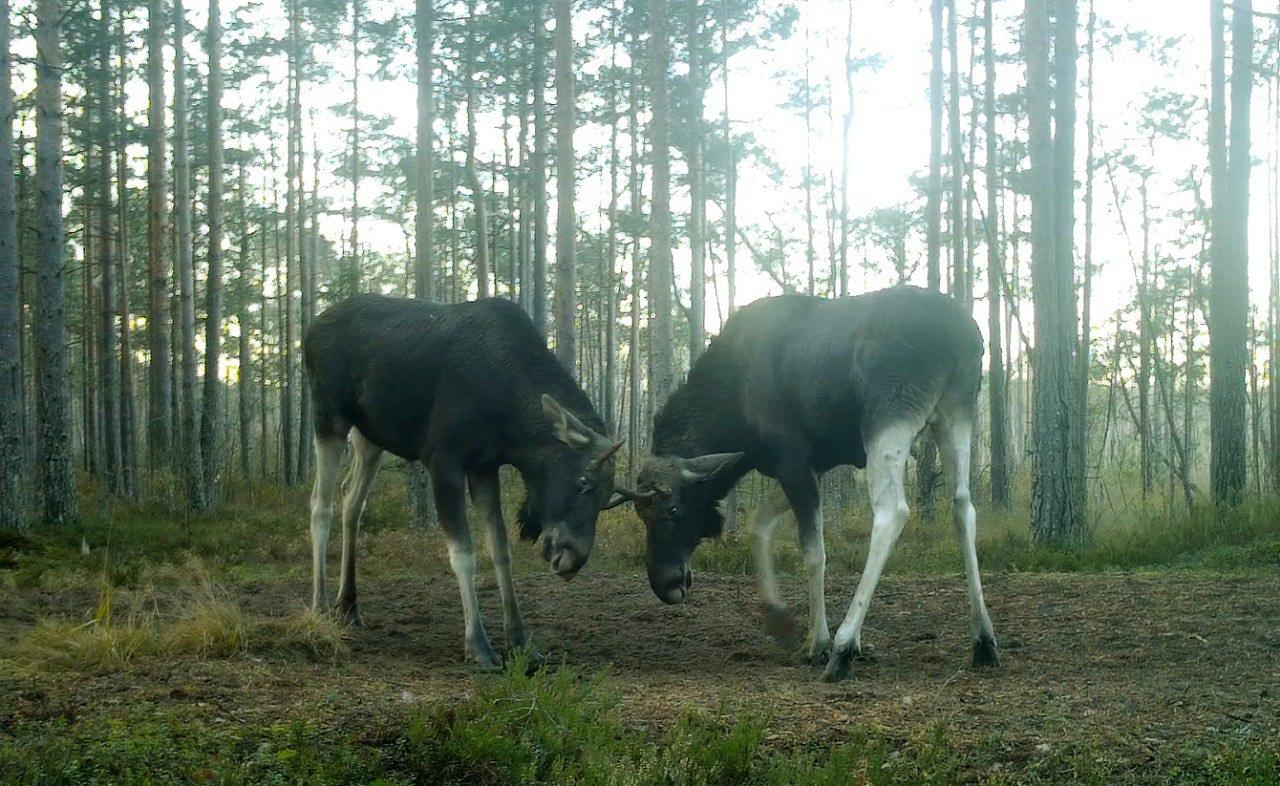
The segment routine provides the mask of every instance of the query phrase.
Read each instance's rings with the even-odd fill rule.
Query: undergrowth
[[[1156,763],[1137,759],[1121,745],[1102,748],[1078,741],[1049,750],[1013,753],[996,739],[970,743],[952,735],[942,722],[906,738],[873,727],[841,731],[820,743],[771,741],[768,719],[731,706],[715,713],[685,712],[667,729],[648,729],[630,723],[607,676],[585,677],[566,667],[527,674],[527,661],[515,657],[502,675],[478,677],[471,697],[453,705],[412,707],[379,722],[306,721],[264,727],[215,723],[182,711],[137,706],[116,714],[92,714],[79,719],[24,723],[0,732],[0,784],[269,783],[343,784],[360,783],[717,785],[722,784],[858,784],[1043,783],[1203,783],[1272,784],[1280,782],[1280,738],[1235,737],[1212,749],[1167,750]]]

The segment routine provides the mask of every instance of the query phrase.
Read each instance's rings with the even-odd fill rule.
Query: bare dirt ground
[[[640,576],[588,572],[569,585],[543,573],[522,576],[519,583],[527,624],[540,650],[586,673],[606,669],[628,717],[640,725],[662,727],[686,707],[764,716],[779,739],[804,743],[835,741],[859,728],[907,739],[942,724],[951,740],[996,743],[1012,759],[1085,740],[1117,748],[1138,768],[1186,745],[1212,745],[1235,734],[1274,735],[1280,727],[1280,578],[1232,578],[1173,573],[1135,576],[1017,575],[987,577],[987,596],[1002,648],[1002,664],[996,669],[968,669],[967,606],[962,578],[885,578],[875,599],[864,638],[872,652],[847,683],[826,686],[815,670],[760,631],[753,583],[746,577],[698,576],[691,601],[679,607],[662,606]],[[177,662],[141,661],[121,672],[73,676],[21,672],[0,679],[0,727],[25,719],[75,717],[116,707],[181,705],[208,722],[277,723],[300,717],[342,730],[375,724],[409,702],[445,702],[470,690],[473,672],[463,660],[460,602],[451,575],[369,581],[360,587],[366,629],[354,631],[350,654],[331,661],[256,657]],[[84,592],[19,591],[0,605],[0,638],[11,640],[47,614],[84,618],[95,599]],[[277,616],[301,607],[309,589],[300,581],[242,585],[234,590],[248,612]],[[835,575],[827,581],[833,628],[842,616],[857,578]],[[481,586],[483,609],[496,646],[503,646],[497,588],[490,580]]]

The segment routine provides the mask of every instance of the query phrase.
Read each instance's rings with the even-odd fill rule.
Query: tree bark
[[[36,259],[37,296],[34,335],[37,382],[37,420],[36,443],[40,511],[43,524],[50,528],[76,525],[78,518],[72,458],[71,413],[67,376],[67,344],[64,263],[62,160],[63,125],[62,78],[62,4],[60,0],[38,0],[36,10],[36,89],[35,101],[37,128],[36,159]]]
[[[190,170],[187,137],[187,100],[185,50],[186,24],[183,0],[173,0],[174,76],[174,202],[179,284],[182,372],[180,383],[182,404],[181,453],[179,464],[188,487],[188,501],[193,510],[205,510],[209,505],[199,437],[200,419],[197,407],[198,361],[195,344],[195,289],[191,223],[192,211],[190,188]]]
[[[415,295],[428,301],[434,298],[435,251],[434,222],[434,186],[435,168],[434,145],[435,95],[434,86],[434,15],[433,0],[417,0],[415,18],[417,73],[417,156],[415,160]]]
[[[674,386],[674,363],[672,317],[673,284],[670,217],[670,156],[669,143],[667,77],[669,46],[667,23],[668,6],[666,0],[649,0],[651,105],[650,140],[652,160],[651,214],[650,225],[650,261],[648,273],[648,297],[650,309],[650,389],[654,407],[660,406]]]
[[[999,235],[999,210],[998,191],[1001,185],[1000,175],[999,140],[996,130],[996,106],[993,0],[984,0],[984,59],[985,149],[987,177],[986,188],[986,215],[985,219],[987,254],[988,327],[988,392],[991,462],[990,481],[992,504],[1006,510],[1011,502],[1011,484],[1009,458],[1008,409],[1004,367],[1001,324],[1004,257],[1002,239]]]
[[[125,35],[124,21],[126,12],[123,6],[117,6],[116,26],[117,52],[117,69],[114,94],[116,117],[114,139],[117,150],[116,154],[117,222],[119,237],[117,261],[119,332],[119,377],[122,394],[120,408],[120,454],[123,494],[131,498],[137,495],[136,432],[137,418],[132,341],[130,293],[130,252],[128,166],[127,114],[125,104],[125,82],[128,69],[128,42]]]
[[[17,242],[17,211],[14,151],[14,96],[12,86],[10,0],[0,0],[0,531],[22,531],[26,524],[26,510],[24,480],[24,437],[22,348],[20,314],[20,272]]]
[[[582,372],[575,367],[575,317],[577,310],[575,255],[575,229],[574,196],[575,192],[574,111],[573,43],[571,28],[571,0],[554,0],[555,22],[556,157],[557,209],[556,264],[554,315],[555,351],[560,361],[576,378]]]
[[[168,26],[162,0],[149,0],[148,9],[149,22],[147,40],[148,58],[147,71],[149,100],[147,141],[148,288],[147,337],[150,359],[148,369],[148,417],[147,430],[149,462],[153,471],[168,461],[172,453],[172,434],[171,427],[174,405],[171,378],[172,360],[170,346],[169,292],[171,272],[167,234],[167,167],[165,143],[165,94],[163,54],[164,40]]]
[[[705,345],[705,304],[706,200],[704,190],[703,153],[705,130],[703,126],[705,79],[703,72],[701,34],[703,11],[700,0],[689,0],[688,37],[689,80],[691,91],[688,112],[688,170],[690,194],[689,234],[691,267],[690,274],[690,308],[689,319],[690,341],[690,363],[696,362]]]
[[[929,94],[930,106],[930,143],[926,206],[927,288],[941,291],[941,244],[942,160],[943,72],[942,57],[943,35],[943,0],[933,0],[931,7],[931,64]],[[917,468],[917,501],[923,515],[931,516],[935,505],[934,494],[939,476],[936,447],[929,434],[920,437],[919,461]]]
[[[223,175],[221,32],[219,0],[209,0],[206,48],[209,65],[206,101],[207,109],[207,148],[209,159],[207,220],[208,224],[208,238],[206,298],[205,354],[200,441],[206,500],[211,504],[216,487],[217,472],[216,467],[220,464],[216,441],[220,426],[221,379],[220,374],[222,324],[222,256],[224,200]]]
[[[123,486],[120,458],[120,406],[119,363],[117,356],[118,330],[115,321],[118,305],[115,252],[112,154],[114,143],[112,129],[114,118],[110,72],[112,47],[109,3],[105,0],[100,0],[98,35],[99,57],[99,76],[97,100],[99,168],[98,172],[99,266],[101,303],[98,337],[98,356],[103,457],[102,478],[104,492],[111,496],[120,495]]]
[[[1210,134],[1213,189],[1210,308],[1210,484],[1214,502],[1231,504],[1241,500],[1246,481],[1246,369],[1249,364],[1247,338],[1248,291],[1247,272],[1247,231],[1249,198],[1250,148],[1249,114],[1253,67],[1252,61],[1253,31],[1251,0],[1233,1],[1229,150],[1223,150],[1224,101],[1222,97],[1223,87],[1222,0],[1211,0],[1213,50]]]
[[[546,202],[547,182],[547,153],[548,125],[545,100],[546,80],[546,49],[545,0],[535,0],[534,9],[532,81],[534,126],[533,177],[534,220],[533,241],[533,276],[532,310],[533,320],[539,331],[545,335],[547,331],[547,206]]]
[[[468,0],[464,63],[465,71],[466,130],[465,171],[468,188],[472,191],[475,244],[475,269],[478,298],[486,298],[491,295],[490,280],[490,262],[486,195],[479,178],[476,157],[476,104],[478,100],[476,77],[477,60],[475,34],[477,25],[475,0]]]

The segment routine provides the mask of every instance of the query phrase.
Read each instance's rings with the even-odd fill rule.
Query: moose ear
[[[552,427],[556,437],[563,443],[576,450],[582,450],[591,445],[595,437],[595,433],[587,427],[550,395],[543,394],[541,400],[543,411]]]
[[[683,460],[679,464],[681,479],[686,482],[697,482],[706,481],[721,471],[730,467],[743,457],[744,453],[739,452],[710,454]]]

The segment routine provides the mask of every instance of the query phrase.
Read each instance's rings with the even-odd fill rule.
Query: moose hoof
[[[829,661],[831,650],[831,643],[829,639],[825,639],[810,643],[807,653],[807,658],[810,665],[815,668],[822,667]]]
[[[488,641],[477,643],[468,642],[465,651],[467,658],[472,661],[478,670],[484,672],[497,672],[502,670],[503,666],[502,658],[495,652]]]
[[[782,644],[792,647],[800,637],[800,627],[793,613],[785,606],[765,604],[763,608],[763,627],[766,633]]]
[[[982,634],[973,644],[971,664],[975,667],[984,667],[995,666],[999,664],[996,641],[989,634]]]
[[[822,677],[824,682],[833,683],[841,681],[849,677],[851,672],[852,662],[858,656],[858,651],[851,646],[841,649],[833,649],[831,653]]]
[[[357,605],[355,601],[347,602],[339,601],[335,612],[339,620],[354,628],[365,628],[364,624]]]

